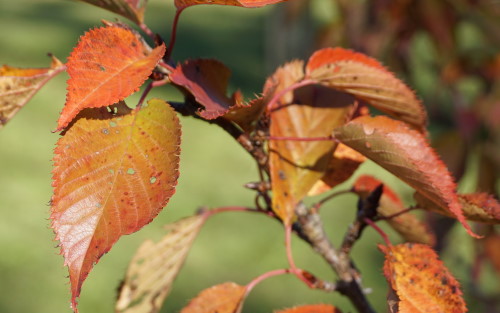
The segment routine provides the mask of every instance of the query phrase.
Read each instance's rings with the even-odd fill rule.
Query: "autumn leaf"
[[[179,121],[173,109],[162,100],[152,99],[140,109],[136,109],[127,114],[108,114],[105,108],[84,110],[76,121],[58,142],[55,151],[53,177],[54,194],[52,198],[52,226],[60,243],[62,253],[69,270],[72,295],[72,306],[76,311],[76,299],[79,295],[82,284],[93,266],[104,253],[108,252],[114,243],[123,235],[135,232],[151,221],[167,203],[174,192],[178,176],[180,133]],[[123,112],[127,109],[119,108]]]
[[[139,89],[139,88],[148,77],[165,52],[164,44],[153,49],[149,55],[144,54],[147,49],[132,31],[119,27],[112,26],[93,29],[80,38],[79,42],[68,58],[67,69],[70,78],[67,83],[67,95],[66,102],[58,122],[58,130],[64,129],[82,109],[88,108],[109,106],[127,97]]]
[[[235,92],[232,97],[227,97],[226,92],[230,75],[230,70],[222,63],[216,60],[208,59],[198,59],[196,60],[190,60],[179,66],[169,75],[171,82],[183,88],[187,93],[193,97],[200,106],[200,108],[197,113],[204,118],[210,120],[223,115],[228,111],[230,107],[242,101],[240,91]]]
[[[308,196],[314,196],[330,190],[336,186],[344,182],[350,178],[358,168],[366,159],[363,155],[343,144],[338,144],[335,150],[325,173],[321,180],[317,181],[308,193]]]
[[[229,282],[217,285],[204,290],[185,307],[182,309],[181,313],[239,313],[241,310],[241,306],[246,294],[246,287],[235,284],[235,283]]]
[[[190,6],[204,4],[208,4],[225,5],[245,7],[250,8],[254,8],[261,7],[267,5],[288,1],[286,0],[175,0],[175,5],[177,9],[183,9]]]
[[[284,93],[276,106],[268,107],[268,113],[270,117],[270,142],[269,140],[271,184],[273,195],[273,210],[288,224],[293,220],[295,207],[307,194],[312,187],[326,172],[336,144],[333,140],[319,140],[303,141],[299,139],[316,138],[327,138],[331,136],[333,129],[345,123],[351,116],[354,110],[354,100],[351,96],[317,85],[309,85]],[[297,61],[288,64],[276,71],[266,83],[264,94],[271,88],[275,95],[279,95],[292,85],[301,80],[304,74],[302,62]]]
[[[49,80],[65,69],[65,65],[60,62],[57,58],[53,57],[50,68],[19,68],[6,65],[0,67],[0,129],[37,93]]]
[[[437,255],[429,246],[420,244],[410,244],[408,243],[390,247],[380,246],[379,247],[385,255],[384,270],[384,274],[391,288],[397,297],[397,312],[402,313],[463,313],[467,311],[465,303],[463,299],[459,284],[449,271],[439,259]]]
[[[353,95],[380,110],[411,125],[416,129],[424,133],[427,122],[426,112],[422,104],[416,97],[413,91],[397,78],[377,61],[365,55],[341,48],[327,48],[315,52],[310,58],[306,68],[306,77],[324,85]]]
[[[391,217],[385,220],[391,227],[407,241],[411,242],[427,244],[431,246],[435,244],[435,237],[427,225],[422,222],[413,214],[409,212],[397,214],[405,210],[403,203],[394,191],[384,184],[382,196],[379,201],[379,206],[376,211],[383,217]],[[369,175],[363,175],[358,177],[353,186],[353,191],[362,198],[368,197],[383,182]]]
[[[341,311],[333,306],[324,304],[318,304],[314,305],[305,305],[292,308],[278,311],[275,311],[275,313],[342,313]]]
[[[105,9],[118,14],[131,20],[139,25],[143,22],[144,18],[144,13],[146,8],[147,0],[79,0]]]
[[[369,158],[411,186],[437,205],[449,211],[455,218],[461,222],[469,234],[475,237],[479,237],[472,232],[463,215],[462,208],[456,193],[456,185],[451,175],[436,153],[429,145],[424,135],[412,129],[405,123],[382,116],[373,117],[365,116],[355,119],[334,131],[334,136],[343,143]]]
[[[265,97],[259,97],[249,102],[248,104],[238,103],[231,107],[228,112],[224,114],[224,118],[235,123],[244,131],[248,133],[254,130],[256,125],[255,125],[265,108],[265,104],[271,99]]]
[[[459,194],[458,197],[459,201],[462,206],[464,215],[467,220],[490,224],[500,224],[500,205],[499,201],[489,194],[485,193],[472,193],[470,194]],[[451,216],[450,212],[443,209],[416,192],[414,196],[420,208],[433,211],[444,215]]]
[[[206,219],[207,215],[196,215],[178,221],[168,226],[170,231],[161,241],[156,244],[149,240],[144,242],[137,251],[130,263],[125,280],[121,288],[118,300],[116,304],[116,312],[125,313],[140,313],[144,312],[153,313],[159,312],[166,297],[170,291],[175,278],[183,265],[193,242],[200,230]]]

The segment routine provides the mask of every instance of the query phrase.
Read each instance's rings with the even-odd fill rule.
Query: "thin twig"
[[[314,248],[317,253],[319,253],[337,274],[339,276],[339,280],[336,285],[336,290],[348,298],[360,313],[375,313],[363,292],[359,279],[360,275],[354,267],[348,256],[340,253],[336,250],[329,240],[324,230],[321,218],[315,211],[308,211],[304,204],[300,204],[296,207],[297,218],[296,228],[300,236]]]
[[[180,14],[183,12],[184,8],[180,8],[176,11],[172,27],[172,28],[170,40],[165,56],[165,60],[168,62],[170,60],[174,45],[175,45],[176,39],[177,27],[179,20]]]

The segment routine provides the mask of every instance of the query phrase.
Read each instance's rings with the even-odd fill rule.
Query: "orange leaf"
[[[324,304],[317,304],[315,305],[305,305],[288,309],[277,311],[274,313],[342,313],[341,311],[333,306]]]
[[[86,2],[105,9],[118,14],[133,21],[134,22],[139,25],[143,22],[144,18],[144,13],[146,8],[147,0],[80,0]]]
[[[500,224],[500,203],[493,196],[486,193],[474,193],[470,194],[460,194],[458,197],[463,209],[463,213],[466,219],[477,222],[492,224]],[[414,196],[419,206],[424,209],[429,210],[442,214],[450,216],[450,212],[445,210],[433,203],[429,201],[417,192]]]
[[[416,97],[413,91],[386,69],[377,61],[365,55],[341,48],[327,48],[318,51],[311,56],[306,68],[307,78],[315,80],[324,85],[353,95],[360,99],[365,101],[374,107],[396,118],[408,123],[421,132],[425,132],[427,120],[426,112],[422,104]]]
[[[357,169],[366,159],[365,157],[356,151],[342,144],[338,144],[331,159],[324,176],[318,181],[308,193],[309,196],[317,195],[327,191],[344,182],[350,178]]]
[[[169,78],[175,84],[184,88],[191,95],[196,99],[196,101],[203,109],[200,108],[197,113],[205,119],[214,119],[225,114],[231,106],[241,101],[241,93],[235,92],[231,98],[226,96],[226,92],[230,75],[230,70],[222,63],[216,60],[206,59],[199,59],[197,60],[190,60],[179,66],[170,74]]]
[[[152,99],[140,110],[136,109],[127,114],[111,115],[105,108],[85,110],[59,141],[55,150],[53,177],[54,194],[52,198],[52,226],[60,243],[62,253],[69,270],[71,285],[73,307],[76,311],[76,299],[79,295],[82,284],[93,266],[104,253],[108,252],[114,243],[123,235],[135,232],[151,221],[167,203],[174,192],[178,176],[180,133],[180,127],[175,111],[163,101],[158,99]]]
[[[217,285],[204,290],[185,307],[182,309],[181,313],[236,313],[240,312],[242,303],[246,294],[246,287],[235,284],[235,283],[229,282]]]
[[[437,205],[447,210],[464,225],[470,235],[477,237],[466,222],[462,212],[462,208],[456,193],[456,185],[451,175],[436,153],[429,145],[424,135],[412,129],[405,123],[382,116],[372,117],[364,116],[355,119],[334,131],[335,137],[339,140],[372,160],[407,183]]]
[[[465,303],[463,299],[459,284],[449,271],[439,259],[437,255],[429,246],[420,244],[402,244],[392,247],[378,246],[385,255],[384,274],[390,286],[397,296],[398,300],[397,304],[399,308],[396,312],[403,313],[463,313],[467,311]]]
[[[254,8],[261,7],[267,5],[288,1],[286,0],[175,0],[175,5],[178,9],[182,9],[190,6],[204,4],[210,4],[225,5],[245,7],[250,8]]]
[[[165,52],[164,44],[153,49],[149,55],[145,55],[146,48],[132,31],[119,27],[102,27],[90,31],[80,38],[80,41],[68,58],[67,69],[69,75],[67,99],[58,122],[58,130],[65,128],[82,109],[88,108],[109,106],[127,97],[136,91],[148,77]]]
[[[411,242],[427,244],[432,246],[435,242],[435,237],[427,225],[423,223],[413,214],[407,212],[395,216],[386,220],[389,225],[407,241]],[[405,208],[402,202],[395,192],[384,184],[383,193],[379,201],[379,206],[376,211],[383,217],[390,217],[406,209]],[[368,175],[361,175],[356,181],[353,187],[353,191],[363,198],[368,197],[373,190],[384,183],[373,177]]]
[[[207,215],[196,215],[180,220],[169,226],[170,231],[161,241],[156,244],[149,240],[144,242],[137,251],[130,263],[116,306],[116,312],[125,313],[140,313],[144,312],[153,313],[159,312],[166,297],[170,291],[175,278],[184,263],[193,242],[200,230],[206,219]]]
[[[43,85],[56,75],[66,68],[57,58],[52,57],[52,63],[50,68],[18,68],[5,65],[0,68],[0,129],[26,104]]]
[[[229,109],[229,110],[224,116],[224,118],[233,122],[237,124],[244,132],[250,132],[255,129],[255,125],[257,121],[263,112],[265,108],[265,104],[269,101],[268,97],[261,97],[254,99],[249,103],[245,105],[241,103],[237,103]]]
[[[351,96],[317,85],[310,85],[286,93],[281,97],[279,106],[269,109],[270,119],[270,133],[271,139],[269,143],[271,183],[273,195],[273,210],[287,223],[291,223],[294,217],[295,206],[302,200],[317,181],[325,174],[334,150],[336,143],[331,140],[301,141],[292,138],[313,138],[318,137],[325,138],[331,136],[333,129],[342,124],[351,116],[354,109],[354,100]],[[302,62],[294,62],[286,65],[276,71],[266,84],[264,95],[271,89],[278,95],[303,77],[303,71]],[[286,140],[274,140],[278,137],[284,138]]]

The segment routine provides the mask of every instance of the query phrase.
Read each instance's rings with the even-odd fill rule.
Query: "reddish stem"
[[[144,32],[146,34],[151,38],[154,40],[155,39],[155,35],[153,31],[144,23],[140,23],[142,24],[139,24],[139,26]]]
[[[137,106],[138,109],[141,108],[142,105],[145,99],[153,87],[153,82],[149,82],[151,83],[148,83],[145,89],[140,98],[138,103]]]
[[[362,220],[367,224],[374,228],[380,235],[383,239],[385,243],[388,247],[392,247],[392,245],[389,239],[387,234],[374,222],[371,219],[365,218]]]
[[[333,193],[322,199],[313,205],[312,207],[316,212],[317,213],[322,205],[328,201],[338,196],[343,194],[352,193],[352,190],[348,189],[350,190],[341,190]]]
[[[290,272],[294,274],[297,278],[304,282],[307,286],[311,288],[315,288],[314,284],[303,275],[303,271],[297,268],[294,261],[293,257],[292,246],[291,241],[292,227],[291,225],[285,225],[285,243],[287,258],[290,268]]]
[[[172,30],[170,40],[165,57],[165,60],[168,62],[170,60],[172,52],[174,46],[176,41],[176,37],[177,27],[180,15],[183,11],[185,9],[183,6],[182,8],[178,8],[176,12],[172,26]]]
[[[266,139],[269,140],[280,140],[299,141],[307,141],[305,142],[314,141],[333,141],[337,142],[339,141],[335,138],[330,136],[328,137],[291,137],[271,136],[267,136]]]
[[[313,80],[307,79],[293,84],[285,88],[279,92],[275,94],[268,104],[268,106],[267,104],[269,110],[273,110],[278,108],[276,104],[279,102],[280,98],[286,94],[286,93],[301,87],[317,83]]]
[[[246,286],[246,293],[248,294],[256,285],[260,283],[264,280],[269,278],[272,277],[280,275],[289,274],[291,270],[287,269],[278,269],[280,270],[275,270],[267,272],[259,276],[254,279],[248,284]]]

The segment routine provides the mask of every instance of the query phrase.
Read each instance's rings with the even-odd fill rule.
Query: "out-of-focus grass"
[[[51,195],[50,178],[52,151],[58,135],[50,132],[56,125],[57,116],[64,102],[66,76],[62,75],[49,83],[0,133],[0,312],[69,312],[69,290],[67,273],[50,229],[48,201]],[[136,248],[146,238],[158,239],[165,233],[161,226],[192,213],[200,206],[253,205],[253,194],[241,187],[245,183],[256,179],[255,165],[242,149],[220,130],[197,121],[183,118],[183,139],[181,161],[181,176],[176,195],[156,220],[136,234],[122,238],[94,269],[84,284],[80,304],[81,312],[112,312],[117,287]],[[244,284],[266,271],[286,267],[283,230],[279,224],[262,216],[230,213],[212,218],[203,228],[162,312],[176,312],[202,289],[226,280]],[[252,10],[217,6],[202,6],[188,9],[182,17],[174,57],[178,60],[200,57],[218,58],[233,70],[232,89],[241,88],[247,97],[259,92],[267,74],[263,64],[263,46],[266,21],[270,8]],[[50,52],[64,60],[83,32],[100,24],[100,18],[114,20],[115,16],[98,8],[74,1],[37,0],[0,1],[0,62],[16,66],[44,67],[50,62],[45,53]],[[333,303],[348,311],[350,306],[343,297],[309,290],[293,277],[277,277],[263,283],[252,292],[245,306],[244,312],[260,313],[297,304],[320,302]],[[365,286],[373,288],[370,298],[380,311],[385,310],[386,285],[381,273],[382,257],[373,243],[381,240],[369,228],[354,249],[353,256],[363,274]],[[328,231],[337,245],[354,215],[355,201],[354,196],[343,196],[336,204],[322,213]],[[334,280],[335,276],[318,256],[297,238],[293,247],[297,264],[324,279]],[[153,30],[168,38],[173,9],[172,1],[150,1],[147,20]],[[168,100],[180,100],[180,95],[167,87],[152,93]],[[408,189],[392,176],[385,175],[389,184],[408,194]],[[377,167],[367,163],[361,171],[379,172]]]

